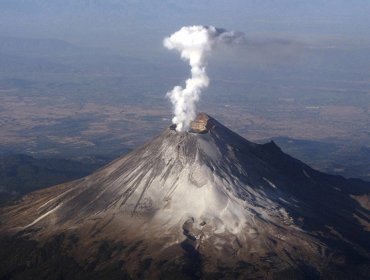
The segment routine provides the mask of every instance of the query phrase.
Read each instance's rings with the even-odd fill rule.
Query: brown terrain
[[[3,148],[17,147],[25,152],[51,155],[60,153],[60,149],[66,148],[77,149],[82,148],[86,149],[95,147],[102,137],[108,138],[118,148],[121,144],[132,148],[146,140],[148,135],[153,136],[159,132],[159,128],[168,122],[171,117],[170,110],[163,97],[163,105],[156,103],[150,106],[143,104],[120,104],[100,103],[91,101],[79,104],[62,97],[28,96],[20,93],[14,89],[1,92],[0,119],[0,143]],[[316,106],[308,106],[296,103],[292,100],[281,99],[275,104],[266,104],[265,108],[257,110],[248,104],[225,104],[221,106],[211,103],[200,106],[215,115],[226,124],[242,135],[252,140],[266,139],[279,136],[288,136],[292,138],[315,140],[319,141],[326,140],[369,146],[370,140],[370,129],[369,104],[367,109],[351,106],[336,105]],[[38,146],[41,139],[49,144],[42,147]]]

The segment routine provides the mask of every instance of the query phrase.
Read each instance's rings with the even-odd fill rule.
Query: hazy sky
[[[211,25],[244,32],[247,36],[271,38],[286,38],[311,42],[323,46],[334,47],[366,47],[370,41],[370,0],[318,0],[304,1],[282,0],[164,0],[23,0],[0,0],[0,36],[13,36],[43,38],[56,38],[66,40],[81,46],[102,47],[135,56],[147,55],[148,57],[165,51],[162,47],[162,38],[184,25],[200,24]]]
[[[172,108],[165,96],[175,85],[183,83],[189,75],[189,66],[181,60],[179,54],[163,47],[163,39],[185,25],[211,25],[244,33],[246,40],[241,46],[215,50],[207,65],[207,72],[211,81],[210,86],[203,94],[198,108],[222,106],[226,103],[241,105],[245,111],[261,113],[265,119],[280,116],[281,123],[293,123],[298,111],[302,121],[326,122],[339,127],[347,126],[351,136],[366,135],[364,142],[368,143],[370,100],[370,0],[166,0],[0,0],[0,84],[33,85],[34,91],[47,96],[65,96],[74,102],[100,101],[124,104],[129,102],[142,105],[144,97],[147,103],[168,104],[168,113]],[[330,111],[338,113],[331,118],[309,111],[319,106],[343,106]],[[273,110],[269,113],[267,104],[273,104]],[[51,38],[60,40],[38,40],[43,38]],[[21,38],[36,38],[31,40]]]

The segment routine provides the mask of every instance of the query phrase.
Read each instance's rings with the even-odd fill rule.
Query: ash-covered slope
[[[145,145],[129,154],[118,159],[95,173],[82,179],[30,194],[17,203],[2,209],[0,213],[0,235],[8,245],[9,252],[18,262],[5,261],[0,270],[2,276],[22,276],[37,272],[40,267],[47,267],[53,271],[55,264],[49,263],[50,259],[68,258],[63,262],[74,268],[59,269],[62,278],[82,278],[106,271],[101,277],[109,274],[111,278],[167,278],[171,277],[206,278],[294,278],[306,276],[336,279],[354,277],[365,280],[369,274],[370,229],[369,198],[370,183],[322,174],[285,154],[273,142],[263,145],[254,144],[244,139],[205,114],[200,114],[192,124],[190,132],[176,132],[172,126]],[[21,246],[29,248],[28,254],[14,249]],[[27,268],[21,265],[22,262],[34,264]],[[46,260],[41,257],[47,255]]]

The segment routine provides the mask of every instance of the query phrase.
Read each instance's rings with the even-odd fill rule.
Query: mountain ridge
[[[137,149],[84,178],[27,195],[20,202],[0,210],[0,236],[20,236],[43,243],[63,234],[62,246],[72,247],[61,251],[80,263],[99,263],[103,267],[108,264],[123,262],[119,270],[135,279],[146,271],[154,278],[160,278],[163,267],[186,277],[196,279],[212,275],[227,279],[231,276],[272,279],[290,272],[301,277],[321,277],[334,269],[347,276],[352,273],[361,279],[365,279],[362,269],[369,261],[369,229],[365,226],[369,218],[369,209],[364,208],[356,199],[369,194],[369,184],[347,180],[319,172],[286,154],[273,142],[262,144],[252,143],[233,132],[208,115],[200,114],[189,132],[177,132],[172,125],[161,134]],[[105,242],[126,245],[117,253],[114,244],[108,260],[100,261],[99,247]],[[71,236],[78,240],[72,246],[68,240]]]

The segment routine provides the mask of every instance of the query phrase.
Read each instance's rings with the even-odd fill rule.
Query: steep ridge
[[[81,179],[27,195],[18,202],[0,210],[0,236],[6,241],[31,242],[38,248],[55,243],[55,239],[62,237],[54,255],[68,256],[73,263],[87,276],[90,270],[97,273],[112,265],[119,264],[113,278],[125,277],[138,278],[167,278],[174,275],[195,279],[208,277],[254,279],[281,279],[305,277],[330,279],[331,275],[337,275],[335,279],[350,277],[366,280],[369,264],[370,212],[365,203],[370,191],[370,184],[357,180],[347,180],[341,177],[326,175],[283,153],[274,142],[260,145],[248,141],[227,128],[208,115],[201,113],[192,124],[189,132],[178,132],[171,126],[160,135],[126,156],[119,158],[91,175]],[[0,271],[17,275],[19,267],[9,262]],[[18,258],[28,260],[19,253]],[[102,245],[108,252],[102,253]]]

